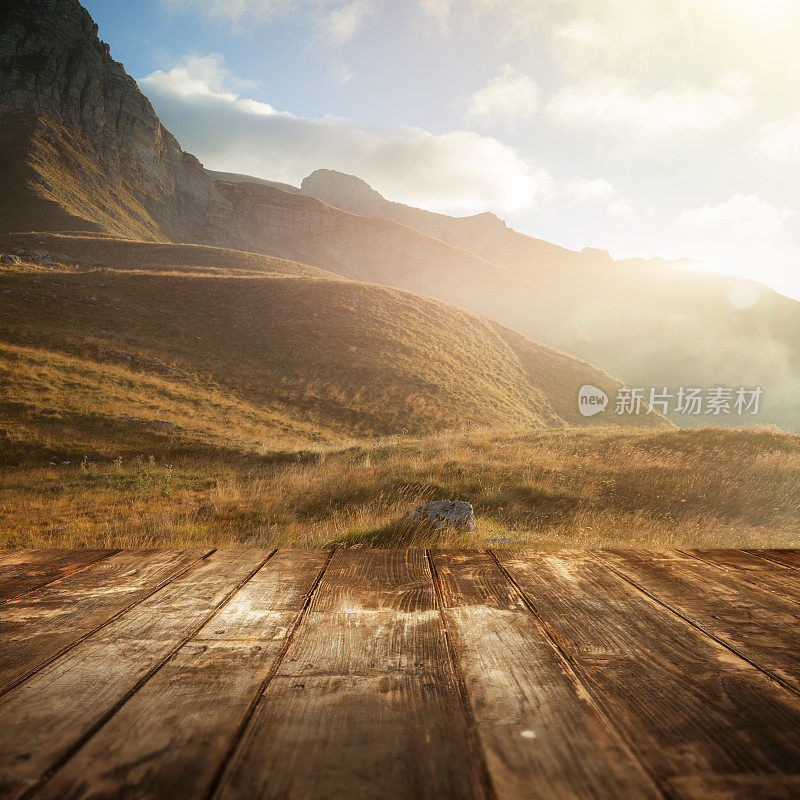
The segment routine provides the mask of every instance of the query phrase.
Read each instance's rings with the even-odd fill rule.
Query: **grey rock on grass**
[[[429,525],[437,529],[444,529],[448,528],[463,532],[474,532],[475,526],[474,510],[470,503],[463,501],[450,501],[440,500],[430,502],[420,506],[406,513],[404,519],[407,523]]]

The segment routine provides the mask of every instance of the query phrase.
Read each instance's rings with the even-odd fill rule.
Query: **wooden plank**
[[[684,554],[619,550],[603,552],[600,557],[645,591],[761,668],[780,682],[800,693],[800,646],[797,635],[798,615],[797,604],[746,583],[739,577]]]
[[[79,573],[70,575],[35,591],[7,602],[0,610],[0,693],[4,693],[53,658],[115,616],[152,593],[207,554],[209,550],[173,551],[122,551],[94,564]]]
[[[12,553],[0,563],[0,602],[19,596],[66,576],[84,569],[101,559],[108,557],[118,551],[107,549],[74,549],[70,550],[28,550]]]
[[[315,595],[312,612],[339,612],[351,609],[406,611],[416,613],[437,609],[436,595],[425,552],[385,549],[340,551],[335,554],[326,571],[324,589]]]
[[[48,665],[0,699],[0,730],[14,730],[14,736],[0,739],[0,795],[5,799],[17,798],[38,785],[42,776],[58,767],[75,751],[183,644],[200,629],[229,598],[260,566],[268,556],[264,550],[216,551],[187,574],[180,577]]]
[[[670,798],[713,798],[723,778],[728,798],[764,797],[777,773],[796,779],[800,774],[800,698],[780,686],[731,651],[651,601],[602,564],[592,552],[544,553],[497,551],[497,557],[525,593],[541,619],[590,692]]]
[[[796,550],[785,550],[768,549],[764,550],[756,550],[746,551],[783,564],[787,565],[796,569],[800,569],[800,551]]]
[[[5,548],[0,550],[0,564],[12,559],[16,559],[22,557],[25,555],[36,551],[35,549],[27,548]]]
[[[661,798],[651,778],[646,774],[596,708],[567,664],[549,641],[515,589],[490,555],[483,553],[433,551],[431,555],[442,587],[448,624],[495,790],[499,799],[548,798],[555,800],[573,800],[577,798]]]
[[[738,577],[753,586],[773,592],[781,597],[800,602],[800,572],[792,568],[744,551],[723,549],[719,550],[693,550],[687,551],[690,555]]]
[[[221,779],[215,798],[335,799],[340,798],[474,798],[492,796],[482,762],[467,721],[455,674],[451,670],[447,643],[425,554],[419,551],[337,551],[276,674],[267,687]]]
[[[328,550],[290,550],[277,553],[170,661],[165,664],[54,777],[36,797],[75,800],[105,796],[161,797],[177,800],[206,797],[216,772],[260,687],[269,676],[302,611],[306,598],[329,558]]]

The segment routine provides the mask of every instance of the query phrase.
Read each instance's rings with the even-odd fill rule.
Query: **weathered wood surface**
[[[632,586],[604,565],[601,553],[500,553],[500,562],[519,586],[584,685],[669,797],[697,798],[697,776],[726,776],[729,797],[753,798],[753,775],[763,776],[766,789],[776,773],[800,774],[800,697],[769,678],[756,667]]]
[[[86,569],[70,575],[27,594],[6,602],[0,614],[0,696],[27,676],[75,644],[168,583],[210,551],[125,551],[96,562]]]
[[[692,556],[727,571],[736,578],[759,588],[770,590],[779,596],[800,602],[800,571],[790,565],[789,556],[797,554],[788,551],[783,555],[775,551],[750,552],[731,550],[701,551],[687,551]]]
[[[433,581],[424,551],[386,550],[382,551],[340,551],[335,553],[317,588],[308,611],[221,778],[217,796],[225,799],[258,797],[347,798],[355,797],[482,798],[489,794],[485,770],[463,709],[457,680],[452,671]]]
[[[0,552],[0,798],[110,798],[493,798],[733,800],[800,797],[800,557],[796,551],[585,552],[356,550],[208,551],[26,551]]]
[[[5,551],[0,562],[0,601],[4,601],[24,594],[73,573],[86,569],[89,565],[113,554],[115,550],[90,550],[27,550],[16,553]]]

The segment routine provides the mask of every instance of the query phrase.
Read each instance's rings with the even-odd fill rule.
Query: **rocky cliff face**
[[[150,104],[121,65],[111,58],[108,45],[97,38],[98,27],[76,0],[25,0],[3,5],[0,14],[0,112],[6,137],[12,128],[17,141],[15,158],[22,157],[33,178],[31,190],[39,201],[55,203],[71,215],[104,229],[109,209],[137,233],[181,239],[198,239],[208,230],[209,221],[225,214],[224,201],[196,158],[182,151],[174,137],[162,126]],[[5,164],[8,169],[19,169],[20,164]],[[96,189],[110,195],[96,198]]]
[[[486,261],[478,256],[391,220],[364,216],[345,211],[303,194],[285,192],[263,184],[219,181],[217,187],[231,205],[235,222],[227,234],[226,246],[248,248],[323,268],[353,279],[389,285],[434,296],[457,304],[480,308],[482,313],[510,322],[530,316],[531,302],[519,293],[520,279],[508,270]],[[496,290],[488,297],[485,290],[489,284]]]

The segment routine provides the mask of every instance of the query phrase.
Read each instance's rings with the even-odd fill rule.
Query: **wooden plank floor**
[[[328,550],[57,551],[0,551],[0,798],[101,799],[406,798],[743,800],[800,798],[800,554],[796,551],[510,551]]]

